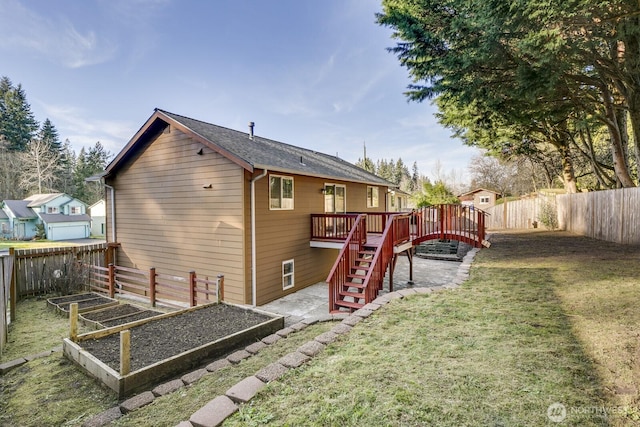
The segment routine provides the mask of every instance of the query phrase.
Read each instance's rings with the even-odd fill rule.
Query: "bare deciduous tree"
[[[59,153],[51,150],[49,145],[38,137],[30,141],[25,152],[20,154],[22,161],[22,167],[20,171],[20,187],[24,190],[29,193],[37,192],[39,194],[46,192],[54,191],[53,184],[56,180],[60,157]]]

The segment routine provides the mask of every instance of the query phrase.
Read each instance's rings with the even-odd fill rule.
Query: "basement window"
[[[294,210],[293,180],[292,177],[272,175],[270,177],[270,210]]]
[[[294,287],[294,261],[292,258],[291,260],[283,261],[282,266],[282,275],[283,291]]]

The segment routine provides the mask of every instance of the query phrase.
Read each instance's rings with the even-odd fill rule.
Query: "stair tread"
[[[359,299],[364,298],[365,298],[365,294],[362,292],[343,291],[339,291],[339,295],[346,297],[350,297]]]
[[[345,307],[357,309],[363,308],[364,304],[360,303],[346,301],[342,300],[335,301],[335,305]]]
[[[362,289],[366,286],[364,284],[360,283],[347,282],[344,286],[344,288],[347,288],[352,287],[358,289]]]

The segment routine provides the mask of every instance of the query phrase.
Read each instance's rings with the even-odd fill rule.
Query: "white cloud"
[[[114,155],[118,153],[134,134],[141,124],[109,120],[92,119],[87,117],[88,113],[80,109],[74,107],[62,105],[47,105],[43,104],[43,108],[52,121],[55,125],[60,135],[64,135],[64,139],[69,139],[76,153],[83,147],[93,146],[96,142],[100,141],[103,146]]]
[[[0,48],[7,49],[15,49],[21,51],[30,51],[68,68],[77,68],[106,62],[114,56],[117,50],[115,44],[91,31],[81,32],[70,22],[65,18],[59,18],[45,17],[24,6],[19,2],[14,0],[0,1]]]

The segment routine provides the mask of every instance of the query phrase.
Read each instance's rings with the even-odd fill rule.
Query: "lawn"
[[[640,341],[636,326],[640,323],[640,248],[597,241],[560,232],[538,231],[494,234],[492,248],[478,252],[469,279],[458,289],[394,300],[363,321],[304,366],[268,385],[247,405],[225,422],[225,426],[269,425],[508,426],[554,425],[590,426],[639,424],[638,398]],[[114,397],[57,355],[32,362],[1,377],[0,425],[78,425],[92,415],[116,404]],[[130,426],[174,426],[231,385],[332,326],[324,323],[297,333],[236,366],[228,368],[121,418],[115,425]]]
[[[4,240],[0,240],[0,250],[8,250],[9,248],[22,249],[31,249],[44,248],[57,247],[76,246],[75,244],[67,242],[53,241],[44,240],[40,241],[22,241]]]

